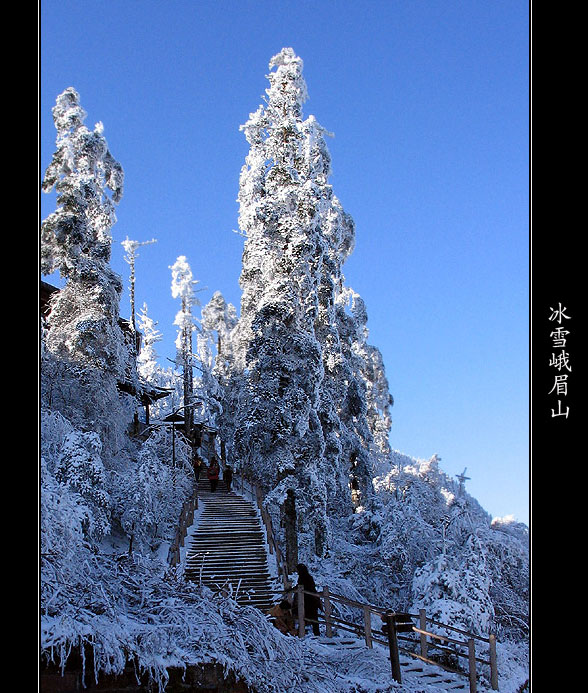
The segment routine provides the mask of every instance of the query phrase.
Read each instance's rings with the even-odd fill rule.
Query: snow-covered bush
[[[416,570],[412,581],[413,603],[410,612],[417,613],[423,607],[430,618],[479,635],[487,635],[492,625],[494,611],[490,596],[490,575],[485,566],[483,552],[478,542],[472,537],[459,555],[440,554]]]
[[[88,507],[88,521],[87,532],[94,537],[101,537],[109,531],[110,500],[106,488],[106,474],[100,455],[102,446],[99,436],[93,432],[85,432],[75,431],[66,435],[61,447],[60,453],[55,470],[56,481],[64,484],[79,493]]]

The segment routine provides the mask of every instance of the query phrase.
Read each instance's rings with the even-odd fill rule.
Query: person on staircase
[[[224,470],[223,475],[223,480],[225,481],[227,493],[231,491],[231,486],[233,478],[233,472],[230,466],[227,465]]]
[[[197,449],[195,448],[193,456],[193,466],[196,483],[198,484],[202,467],[202,460],[200,457]]]
[[[220,468],[217,458],[213,455],[209,463],[207,475],[210,483],[211,492],[215,492],[218,484]]]
[[[276,628],[286,635],[296,635],[297,633],[294,620],[292,613],[292,607],[290,603],[287,599],[283,599],[282,601],[274,605],[270,611],[269,614]]]
[[[307,567],[303,564],[298,564],[297,567],[298,577],[299,575],[297,586],[302,585],[305,592],[310,592],[314,594],[304,594],[304,610],[305,622],[307,621],[312,625],[313,635],[320,635],[320,631],[318,621],[318,611],[322,608],[320,600],[318,596],[316,596],[317,590],[314,579],[309,572]],[[294,614],[297,614],[297,595],[295,592],[293,607]]]

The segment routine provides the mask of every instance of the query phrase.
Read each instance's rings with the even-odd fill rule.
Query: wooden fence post
[[[273,555],[274,551],[273,546],[273,542],[274,542],[272,529],[271,520],[268,513],[265,509],[262,509],[262,515],[266,530],[267,543],[269,548],[270,555]]]
[[[371,612],[368,606],[363,607],[364,624],[365,638],[366,645],[369,649],[373,647],[372,642],[371,619]]]
[[[496,641],[496,636],[493,634],[489,634],[489,654],[490,658],[491,680],[491,686],[493,690],[498,690],[498,677],[497,664]]]
[[[428,651],[427,636],[422,633],[420,635],[420,649],[422,657],[428,657]],[[420,621],[419,624],[420,630],[427,631],[426,610],[421,608],[419,611],[419,617]]]
[[[399,657],[396,629],[394,620],[394,616],[391,612],[387,612],[385,618],[387,626],[389,647],[392,673],[393,679],[399,683],[402,683]]]
[[[332,636],[331,606],[329,591],[328,585],[323,588],[323,596],[324,608],[326,631],[326,637],[331,638]]]
[[[303,585],[298,585],[296,589],[297,595],[298,629],[298,633],[299,637],[304,638],[305,634],[305,630],[304,597],[304,589]]]
[[[468,649],[469,671],[469,687],[470,693],[476,693],[477,689],[477,675],[476,671],[475,648],[475,642],[473,638],[468,638]]]

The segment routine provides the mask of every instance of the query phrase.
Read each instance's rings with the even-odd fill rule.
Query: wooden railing
[[[275,557],[279,575],[283,582],[283,591],[276,595],[277,600],[294,592],[298,594],[297,604],[298,636],[304,638],[306,625],[313,622],[304,614],[304,595],[318,596],[322,603],[322,616],[318,616],[318,624],[324,624],[326,637],[331,638],[337,632],[341,631],[353,633],[364,640],[367,647],[372,648],[374,642],[388,646],[393,678],[401,684],[399,652],[454,673],[468,677],[470,693],[477,693],[477,665],[489,666],[490,672],[490,682],[493,690],[498,690],[498,678],[495,634],[483,637],[427,617],[426,610],[421,609],[418,614],[401,613],[353,600],[331,592],[327,585],[318,593],[306,592],[302,586],[291,587],[286,564],[274,532],[271,517],[263,505],[263,494],[259,486],[244,474],[240,474],[234,478],[234,489],[248,495],[258,508],[265,530],[269,553]],[[194,511],[198,506],[197,487],[192,498],[184,503],[174,541],[170,547],[169,560],[172,566],[178,564],[187,529],[193,522]],[[381,628],[374,628],[372,622],[374,616],[380,618]],[[459,668],[459,659],[467,659],[467,668]],[[359,612],[359,619],[353,619],[348,612]],[[438,633],[439,629],[444,630],[446,634]]]
[[[194,512],[198,507],[198,496],[197,492],[198,488],[196,483],[194,490],[193,496],[184,502],[180,514],[174,538],[170,547],[168,554],[168,563],[173,567],[177,565],[180,561],[180,547],[184,547],[184,541],[187,534],[187,529],[192,525],[194,518]]]
[[[277,564],[278,574],[283,582],[284,590],[288,589],[290,585],[286,563],[285,561],[274,532],[271,516],[263,506],[263,494],[259,486],[244,474],[242,472],[235,480],[235,489],[240,488],[241,493],[247,493],[256,504],[260,514],[266,533],[266,538],[270,555],[274,555]]]
[[[372,648],[374,642],[388,645],[393,678],[398,682],[402,682],[398,652],[454,673],[468,676],[470,693],[477,693],[477,664],[487,665],[490,669],[490,682],[493,690],[498,690],[498,679],[495,635],[491,634],[486,638],[428,618],[423,608],[417,614],[401,613],[383,609],[370,604],[361,603],[333,593],[326,587],[319,593],[307,592],[299,585],[285,591],[285,595],[293,592],[297,594],[297,604],[298,636],[304,638],[306,625],[317,622],[305,617],[304,606],[304,595],[311,595],[321,599],[323,615],[318,617],[318,623],[324,623],[326,637],[333,637],[335,630],[350,632],[364,639],[367,647]],[[346,611],[359,610],[361,616],[359,621],[343,617],[336,605],[344,605]],[[454,658],[458,663],[460,658],[467,658],[467,671],[433,657]],[[459,635],[463,638],[441,634],[432,630],[431,626]],[[379,616],[382,626],[378,629],[373,627],[372,615]],[[487,657],[482,659],[480,651],[476,652],[476,643],[482,643]]]

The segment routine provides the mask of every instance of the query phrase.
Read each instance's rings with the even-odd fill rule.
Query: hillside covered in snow
[[[83,655],[94,677],[121,673],[128,664],[164,691],[171,670],[214,661],[257,693],[294,691],[335,693],[440,690],[391,680],[387,650],[365,648],[346,655],[311,636],[299,639],[281,634],[263,613],[186,578],[181,565],[169,566],[168,557],[183,503],[195,493],[195,455],[207,462],[214,456],[259,484],[293,583],[297,563],[307,564],[318,585],[345,597],[396,611],[427,611],[430,617],[477,635],[497,635],[500,691],[522,691],[529,676],[529,528],[508,518],[492,519],[460,483],[443,472],[440,458],[416,459],[391,448],[391,397],[381,354],[369,341],[367,306],[346,282],[342,267],[355,245],[355,225],[329,185],[330,161],[324,130],[313,116],[303,117],[306,90],[300,58],[287,47],[272,58],[266,100],[242,127],[250,149],[240,176],[239,226],[244,239],[240,312],[218,293],[197,313],[196,282],[184,255],[173,264],[171,286],[182,307],[177,314],[177,358],[173,366],[161,366],[156,355],[158,332],[146,306],[128,322],[120,319],[121,278],[110,269],[111,230],[124,185],[123,169],[110,152],[101,124],[89,131],[78,93],[71,87],[58,96],[53,113],[57,134],[56,151],[43,179],[43,190],[57,192],[58,209],[43,221],[41,231],[41,275],[59,274],[67,283],[42,302],[40,394],[40,593],[42,666],[66,667],[73,656]],[[202,430],[212,433],[208,447],[203,445]]]

